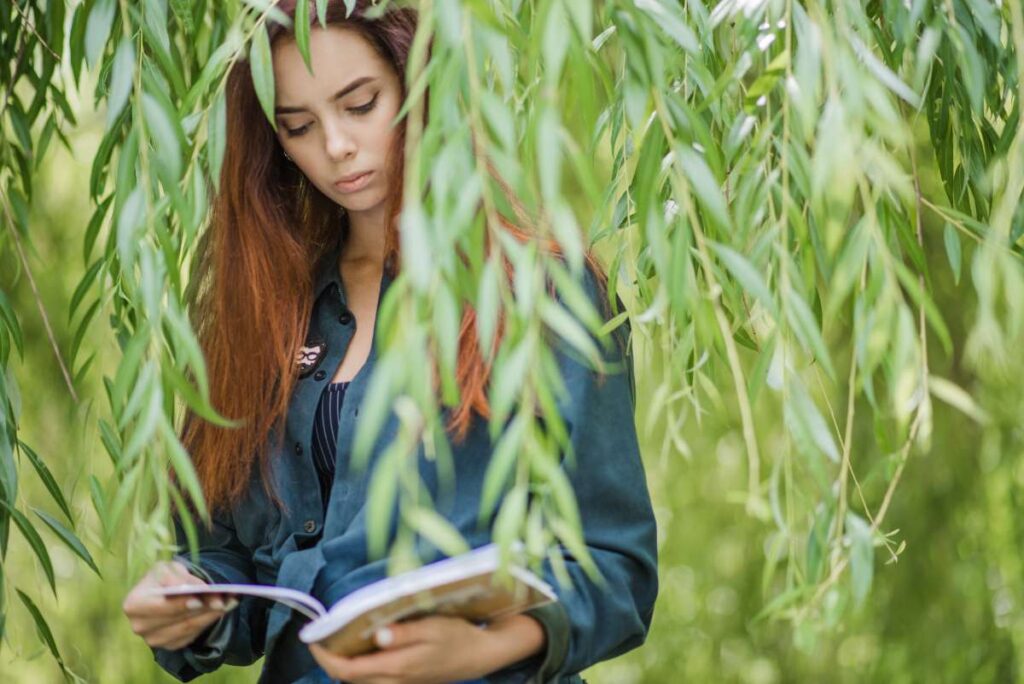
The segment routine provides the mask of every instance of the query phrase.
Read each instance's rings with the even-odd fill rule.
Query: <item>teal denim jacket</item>
[[[347,308],[338,268],[339,245],[318,265],[309,341],[327,344],[315,369],[305,369],[291,398],[283,446],[273,459],[273,480],[287,510],[277,509],[263,491],[256,467],[245,497],[227,513],[214,516],[212,528],[197,524],[201,540],[197,566],[184,551],[176,557],[207,581],[269,584],[292,588],[311,594],[328,607],[351,592],[386,576],[386,560],[368,560],[366,539],[367,485],[376,459],[397,432],[398,422],[392,413],[372,449],[370,467],[356,473],[347,468],[360,407],[376,364],[376,333],[367,362],[348,386],[338,427],[337,468],[329,499],[324,507],[311,455],[312,421],[324,386],[331,381],[355,332],[356,321]],[[642,645],[647,635],[658,589],[656,527],[634,425],[635,388],[630,358],[621,337],[603,378],[562,346],[556,354],[568,394],[559,404],[573,443],[575,462],[562,461],[577,498],[585,542],[607,584],[596,585],[568,552],[564,555],[574,588],[560,587],[546,561],[543,576],[557,591],[560,601],[529,611],[544,627],[548,646],[539,654],[488,675],[485,681],[493,684],[582,682],[577,672]],[[236,609],[224,616],[188,647],[175,650],[153,648],[157,662],[180,681],[188,681],[223,664],[248,665],[265,655],[260,682],[331,682],[296,635],[303,619],[281,604],[244,596]],[[477,526],[480,493],[491,450],[486,421],[476,415],[464,443],[452,444],[456,479],[453,496],[438,510],[460,530],[472,548],[491,542],[489,528]],[[437,502],[438,473],[421,451],[419,461],[424,482]],[[599,311],[603,310],[592,274],[586,270],[584,285]],[[183,529],[175,519],[179,548],[187,549]],[[385,273],[381,282],[380,302],[392,279]]]

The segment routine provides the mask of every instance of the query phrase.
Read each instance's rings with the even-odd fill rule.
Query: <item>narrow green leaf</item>
[[[399,452],[394,444],[378,460],[374,467],[367,493],[367,541],[369,558],[374,559],[383,557],[387,549],[388,533],[392,523],[398,484],[397,457]]]
[[[26,517],[6,501],[0,500],[0,505],[6,509],[12,518],[40,562],[52,591],[56,597],[55,578],[52,562],[45,545],[38,533]]]
[[[96,574],[102,578],[102,576],[91,555],[79,538],[55,519],[44,511],[32,506],[32,511],[43,520],[60,539],[93,570]]]
[[[226,98],[225,91],[221,90],[215,97],[209,116],[207,132],[208,139],[207,146],[207,158],[209,173],[215,188],[219,192],[220,188],[221,172],[226,145],[227,133]]]
[[[39,635],[62,670],[66,672],[66,668],[64,662],[52,633],[47,622],[40,611],[31,598],[19,589],[16,589],[20,599],[32,617],[35,626]]]
[[[23,333],[19,321],[11,304],[4,292],[0,289],[0,317],[13,338],[14,343],[20,355],[24,354],[23,343]]]
[[[249,57],[252,79],[257,96],[267,119],[276,132],[277,129],[274,112],[275,90],[270,42],[266,26],[262,26],[254,35],[250,48]]]
[[[209,518],[209,513],[203,491],[190,457],[179,441],[173,429],[166,420],[160,420],[158,424],[158,430],[162,436],[169,459],[179,482],[183,484],[191,499],[200,518],[205,519]]]
[[[45,463],[37,453],[30,447],[26,443],[19,441],[19,447],[22,451],[29,459],[51,497],[61,510],[69,522],[74,526],[74,519],[67,501],[51,472]]]
[[[424,507],[419,507],[412,511],[407,518],[414,530],[447,556],[452,557],[468,552],[470,548],[461,534],[449,521],[432,509]]]
[[[959,285],[961,274],[962,259],[961,246],[961,242],[957,230],[950,224],[946,222],[944,230],[944,241],[946,253],[950,266],[954,276],[954,282]]]
[[[775,320],[779,319],[778,309],[773,296],[766,283],[758,270],[741,254],[722,244],[711,241],[710,245],[722,262],[748,295],[756,299],[772,316]]]
[[[117,0],[97,0],[90,11],[85,31],[85,58],[89,68],[94,68],[107,42],[113,22],[117,6]]]
[[[106,128],[109,130],[123,110],[128,101],[132,89],[135,72],[136,57],[133,42],[127,35],[121,39],[114,57],[112,67],[111,85],[107,99],[107,105]]]
[[[928,380],[928,387],[931,394],[968,416],[976,422],[983,425],[990,421],[990,416],[966,391],[951,381],[931,374]]]
[[[847,514],[846,521],[847,528],[851,543],[850,558],[852,593],[855,605],[862,605],[870,589],[873,579],[874,549],[871,528],[861,517],[851,512]]]
[[[698,203],[707,213],[709,218],[715,221],[722,230],[730,230],[731,224],[725,198],[720,185],[704,158],[692,148],[684,145],[676,145],[675,153],[678,157],[687,178],[693,187],[693,194]]]
[[[298,0],[295,10],[295,16],[294,33],[296,44],[309,72],[313,73],[310,51],[310,20],[309,11],[310,9],[309,0]]]
[[[150,93],[144,93],[142,97],[143,110],[146,118],[147,134],[157,151],[157,159],[163,172],[162,179],[168,187],[176,185],[182,174],[181,145],[183,138],[182,131],[176,117],[176,113],[168,100]]]
[[[791,288],[786,292],[786,317],[802,346],[811,353],[826,372],[830,378],[834,380],[836,376],[834,368],[818,322],[801,295],[795,290]]]

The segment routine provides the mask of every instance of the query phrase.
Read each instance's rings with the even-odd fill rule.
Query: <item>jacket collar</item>
[[[331,284],[336,284],[343,304],[345,303],[344,287],[340,275],[339,264],[342,242],[342,232],[339,231],[330,248],[318,263],[313,293],[313,301],[316,301]]]

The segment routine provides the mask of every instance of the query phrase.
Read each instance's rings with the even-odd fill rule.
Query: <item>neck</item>
[[[382,266],[384,258],[387,217],[386,208],[383,203],[366,212],[349,212],[348,216],[349,230],[341,251],[340,262],[345,263],[363,263]]]

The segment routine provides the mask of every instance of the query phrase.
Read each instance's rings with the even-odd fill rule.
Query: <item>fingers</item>
[[[182,596],[162,596],[151,593],[154,588],[167,586],[188,585],[206,586],[206,582],[189,572],[185,565],[177,561],[157,563],[136,585],[125,598],[122,608],[129,621],[132,630],[141,637],[151,646],[171,648],[178,648],[191,642],[205,628],[238,605],[238,598],[217,594]]]
[[[186,623],[192,620],[207,617],[217,618],[229,612],[238,606],[238,600],[233,598],[222,604],[222,608],[215,608],[207,607],[203,602],[196,598],[189,598],[188,601],[196,601],[182,610],[156,610],[146,613],[140,613],[129,616],[129,620],[133,630],[137,634],[144,636],[164,628]]]
[[[376,631],[374,635],[374,641],[378,648],[385,650],[392,650],[429,640],[432,634],[431,627],[432,617],[401,623],[393,623]]]
[[[382,652],[350,658],[338,655],[317,644],[310,644],[310,650],[314,658],[324,671],[334,679],[362,684],[374,684],[388,682],[393,680],[397,681],[402,668],[400,663],[396,659],[399,654],[387,652]]]
[[[204,611],[203,613],[176,623],[157,628],[140,635],[149,646],[173,649],[181,648],[193,642],[205,629],[218,620],[224,613],[220,611]]]

